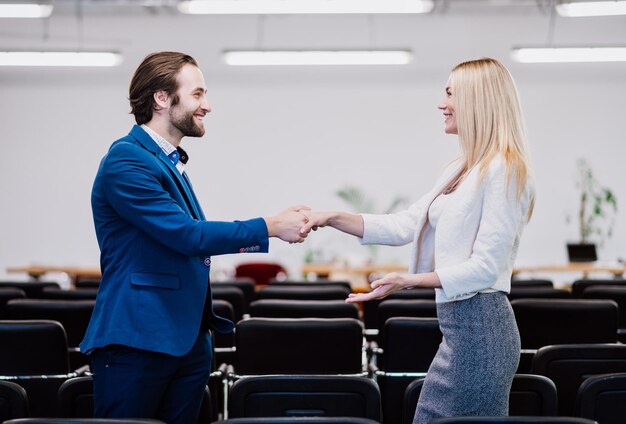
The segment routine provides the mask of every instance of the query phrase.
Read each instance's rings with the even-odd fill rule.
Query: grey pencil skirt
[[[437,312],[443,340],[425,378],[414,418],[413,424],[425,424],[433,418],[456,416],[508,416],[508,401],[511,384],[519,363],[520,353],[520,337],[512,309],[505,293],[501,292],[493,293],[480,293],[468,299],[454,302],[437,304]]]

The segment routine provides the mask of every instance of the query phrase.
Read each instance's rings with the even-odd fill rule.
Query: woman
[[[445,88],[445,98],[438,107],[444,113],[446,134],[458,134],[462,155],[448,166],[432,190],[405,211],[388,215],[353,214],[342,212],[312,212],[302,231],[328,226],[361,238],[362,244],[413,245],[409,274],[392,273],[372,283],[370,293],[351,294],[346,302],[357,302],[383,298],[394,291],[416,287],[435,287],[439,324],[444,338],[427,373],[413,423],[427,423],[431,418],[461,415],[503,416],[508,414],[508,395],[519,360],[520,342],[517,326],[506,295],[510,290],[510,279],[522,231],[532,211],[534,197],[526,151],[526,136],[516,87],[508,70],[495,59],[485,58],[459,64],[452,71]]]

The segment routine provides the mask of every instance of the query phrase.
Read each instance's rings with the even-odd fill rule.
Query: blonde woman
[[[437,311],[443,340],[427,374],[415,414],[414,424],[426,423],[432,418],[458,415],[475,416],[507,416],[509,390],[519,361],[520,339],[514,316],[506,295],[510,290],[510,279],[523,228],[531,214],[534,196],[526,150],[526,136],[515,83],[507,69],[495,59],[485,58],[459,64],[452,71],[445,88],[445,97],[438,107],[444,114],[446,134],[457,134],[463,155],[447,167],[433,189],[405,211],[388,215],[352,214],[344,212],[312,212],[302,231],[328,226],[359,237],[363,244],[404,245],[409,243],[413,246],[409,273],[392,273],[372,283],[370,292],[350,295],[346,302],[357,302],[383,298],[396,290],[424,287],[436,288]]]

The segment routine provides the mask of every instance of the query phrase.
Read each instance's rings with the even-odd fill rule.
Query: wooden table
[[[382,264],[362,266],[353,267],[341,265],[327,264],[320,264],[310,263],[302,265],[302,273],[305,275],[312,273],[316,274],[319,278],[326,278],[331,274],[355,274],[361,276],[367,277],[371,274],[395,272],[407,272],[408,268],[406,265],[396,264]]]
[[[626,266],[617,264],[615,265],[605,265],[592,262],[585,263],[581,262],[571,262],[566,264],[552,265],[528,266],[513,267],[513,275],[526,272],[566,273],[564,272],[577,273],[583,273],[583,278],[587,278],[589,274],[601,272],[606,273],[611,273],[615,277],[621,277],[626,271]]]
[[[51,272],[66,273],[71,277],[73,281],[77,278],[101,278],[101,272],[99,267],[75,267],[51,266],[29,265],[31,266],[11,267],[7,268],[7,272],[12,273],[25,273],[34,279],[38,279],[43,275]]]

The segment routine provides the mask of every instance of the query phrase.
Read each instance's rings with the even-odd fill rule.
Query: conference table
[[[307,277],[322,278],[331,278],[337,275],[354,275],[366,282],[373,275],[394,272],[407,272],[407,266],[400,264],[375,264],[360,266],[353,266],[329,263],[304,263],[302,267],[302,275]],[[523,273],[580,273],[584,279],[594,273],[612,274],[616,278],[621,278],[626,271],[626,264],[575,263],[566,263],[562,264],[523,266],[514,267],[513,276]],[[6,268],[8,273],[25,273],[35,280],[48,273],[65,273],[74,281],[81,278],[101,278],[100,268],[96,266],[87,267],[71,266],[58,266],[29,265]]]

